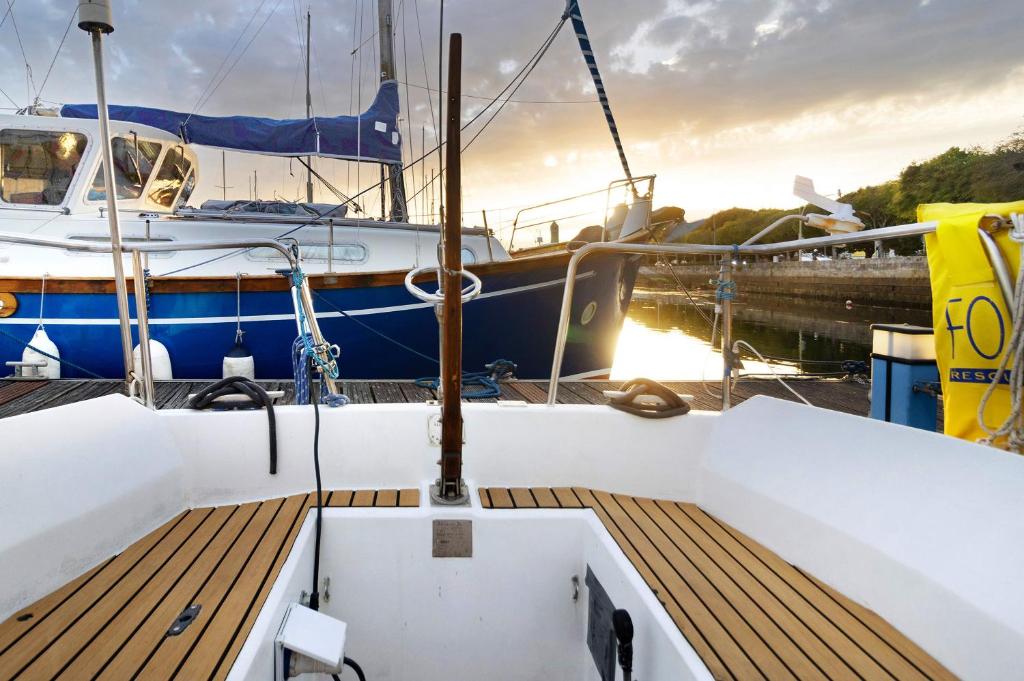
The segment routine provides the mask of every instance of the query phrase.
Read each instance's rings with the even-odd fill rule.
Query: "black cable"
[[[272,399],[264,389],[252,380],[241,376],[231,376],[216,382],[202,389],[189,400],[188,407],[199,410],[210,408],[230,410],[266,407],[268,417],[270,464],[269,471],[272,475],[277,473],[277,452],[276,421]],[[242,394],[248,397],[249,401],[229,402],[214,402],[219,397],[232,394]]]
[[[311,399],[313,406],[315,418],[313,446],[313,455],[316,485],[316,511],[314,557],[313,568],[313,584],[310,598],[309,607],[314,610],[319,610],[319,593],[318,589],[319,581],[321,535],[322,500],[322,489],[319,456],[319,443],[320,421],[318,406],[319,394]]]
[[[351,667],[360,681],[367,681],[364,673],[360,666],[355,661],[348,657],[344,657],[343,660],[344,665]],[[332,674],[332,679],[335,681],[340,681],[340,676],[337,674]]]

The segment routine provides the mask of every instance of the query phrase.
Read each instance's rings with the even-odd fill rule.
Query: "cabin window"
[[[63,202],[86,149],[87,141],[84,134],[71,132],[5,129],[0,131],[0,199],[5,203],[56,206]]]
[[[366,262],[368,258],[367,248],[363,244],[353,243],[336,244],[333,247],[333,263],[338,264],[360,264]],[[300,247],[300,257],[303,262],[328,263],[328,245],[324,243],[302,243]],[[254,260],[285,260],[283,254],[272,248],[256,248],[248,250],[248,256]]]
[[[156,142],[141,140],[136,141],[135,137],[114,137],[111,142],[117,199],[129,200],[141,198],[143,190],[151,175],[161,150],[161,144]],[[89,201],[102,201],[106,199],[104,166],[101,162],[87,196]]]
[[[461,249],[461,257],[463,265],[468,265],[475,264],[477,261],[475,253],[470,249],[465,247]]]
[[[149,195],[150,200],[166,208],[171,208],[189,174],[191,163],[185,156],[182,146],[177,146],[167,151],[151,188]]]

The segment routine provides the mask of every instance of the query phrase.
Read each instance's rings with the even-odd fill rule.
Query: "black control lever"
[[[634,630],[632,621],[628,612],[623,609],[618,609],[613,612],[612,618],[613,628],[618,644],[617,648],[619,664],[623,671],[624,681],[631,681],[631,677],[633,661],[633,642]]]

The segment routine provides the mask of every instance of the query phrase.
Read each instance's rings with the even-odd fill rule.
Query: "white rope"
[[[805,404],[809,406],[813,406],[810,402],[788,384],[779,377],[774,368],[763,356],[759,351],[746,341],[738,340],[733,343],[733,353],[738,353],[738,350],[741,345],[753,352],[768,368],[775,379],[785,388]]]
[[[41,279],[40,306],[39,313],[39,321],[38,328],[42,329],[44,326],[43,322],[44,316],[45,283],[46,281],[47,273],[43,272]]]
[[[236,272],[236,341],[240,339],[243,333],[241,328],[240,319],[240,292],[241,278],[242,276],[240,272]]]
[[[1024,352],[1021,351],[1024,346],[1024,259],[1019,266],[1014,291],[1013,300],[1007,302],[1012,321],[1012,330],[1009,342],[992,382],[986,389],[978,405],[977,419],[980,426],[989,436],[978,440],[983,444],[992,445],[1000,438],[1005,437],[1007,446],[1011,451],[1020,452],[1024,449],[1024,418],[1022,418],[1022,403],[1024,403]],[[985,413],[989,400],[1002,381],[1009,369],[1008,383],[1010,394],[1010,412],[1001,424],[993,428],[986,423]],[[1010,238],[1021,244],[1021,254],[1024,258],[1024,214],[1011,214],[1013,228]]]

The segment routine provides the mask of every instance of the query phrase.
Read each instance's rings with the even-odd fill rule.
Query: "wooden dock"
[[[116,393],[124,394],[124,382],[116,380],[86,380],[16,381],[0,379],[0,419]],[[869,407],[869,384],[849,380],[812,378],[795,378],[786,380],[815,406],[857,415],[867,415]],[[434,393],[409,381],[343,381],[343,389],[354,404],[391,403],[418,403],[434,399]],[[620,382],[598,381],[563,381],[559,390],[558,404],[604,404],[608,402],[601,391],[620,387]],[[189,393],[197,392],[211,383],[207,381],[177,380],[158,382],[156,404],[159,409],[185,408]],[[719,383],[713,382],[687,381],[665,383],[678,393],[693,395],[692,405],[694,409],[720,411]],[[755,395],[765,395],[791,400],[796,399],[776,381],[767,379],[743,379],[736,384],[732,400],[736,405]],[[502,400],[520,400],[536,404],[547,400],[547,381],[511,381],[501,384]],[[291,404],[295,398],[293,381],[259,381],[265,389],[284,391],[278,404]],[[496,401],[492,398],[474,401]]]

